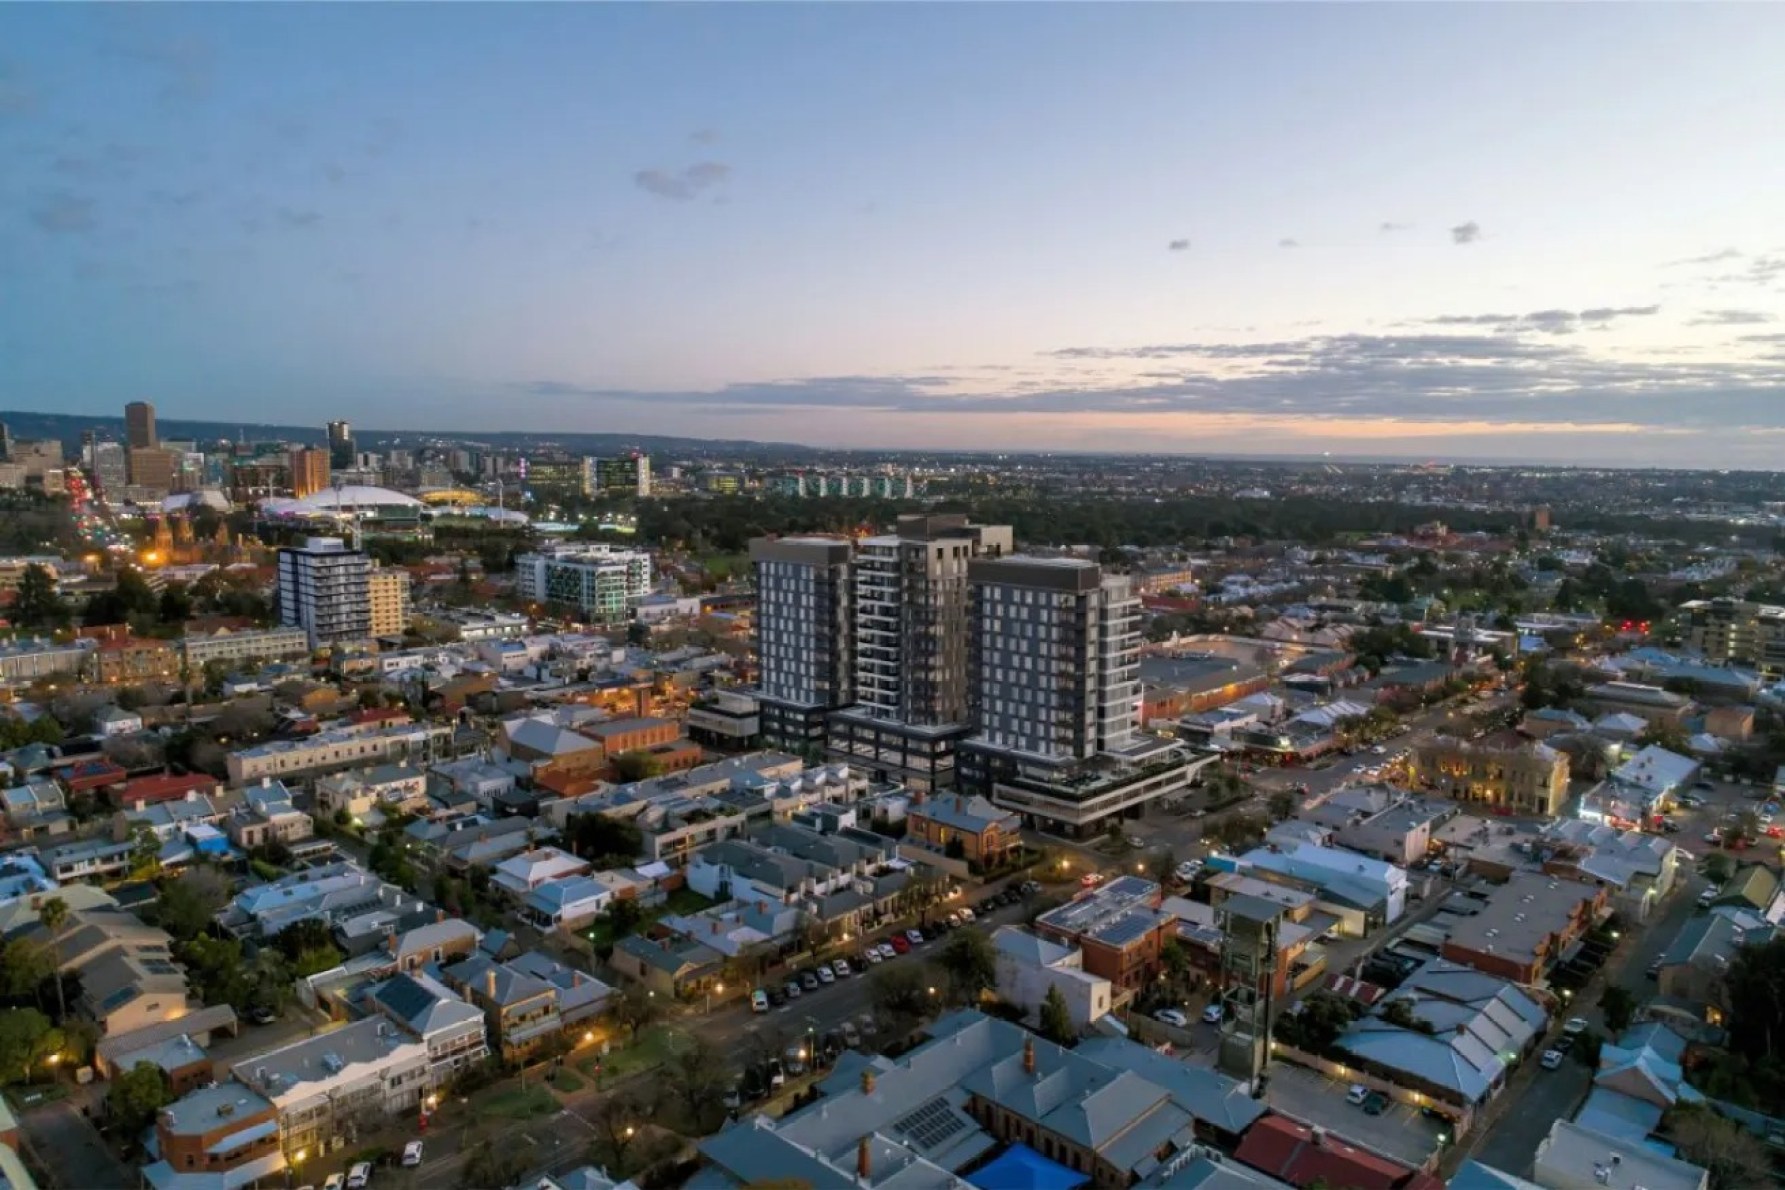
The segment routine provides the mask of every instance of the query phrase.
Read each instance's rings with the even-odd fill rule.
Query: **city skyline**
[[[1770,466],[1785,426],[1785,231],[1778,227],[1785,14],[1758,7],[1041,7],[693,7],[13,7],[0,12],[0,150],[19,165],[0,186],[0,403],[26,411],[107,414],[144,399],[172,419],[305,423],[345,416],[357,430],[608,432],[795,442],[820,446],[1524,459],[1534,462]]]

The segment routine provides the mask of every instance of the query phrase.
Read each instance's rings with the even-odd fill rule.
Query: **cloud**
[[[1707,254],[1664,262],[1663,267],[1673,267],[1694,266],[1718,263],[1739,258],[1744,254],[1733,248],[1725,248]]]
[[[1444,315],[1424,320],[1424,324],[1444,326],[1476,326],[1514,333],[1522,331],[1551,334],[1571,334],[1583,324],[1603,325],[1619,318],[1652,316],[1660,310],[1658,304],[1638,307],[1602,307],[1573,311],[1561,309],[1550,309],[1521,314],[1490,313],[1466,315]]]
[[[1388,221],[1379,223],[1378,232],[1384,234],[1391,234],[1410,230],[1412,225],[1408,223]]]
[[[1476,242],[1482,237],[1482,230],[1479,224],[1473,220],[1451,227],[1450,233],[1453,243],[1457,245],[1468,245]]]
[[[215,71],[215,50],[208,40],[195,34],[184,34],[169,38],[143,36],[117,41],[113,46],[114,52],[152,68],[162,79],[157,97],[163,102],[195,102],[208,99],[212,91]]]
[[[84,234],[98,227],[94,201],[68,192],[59,192],[39,198],[30,209],[30,219],[42,231],[53,234]]]
[[[1180,252],[1189,250],[1192,242],[1188,239],[1172,239],[1167,245],[1168,251],[1175,252]]]
[[[313,229],[321,223],[322,215],[317,211],[305,209],[280,208],[277,213],[277,217],[283,226],[293,229]]]
[[[677,201],[689,201],[723,184],[732,172],[730,165],[710,161],[697,163],[680,170],[647,169],[634,174],[635,185],[660,198]]]
[[[327,181],[332,184],[339,184],[347,178],[347,170],[336,162],[327,162],[321,168],[322,174]]]
[[[1298,241],[1293,238],[1283,238],[1278,241],[1278,247],[1282,249],[1294,249],[1300,246]]]
[[[689,138],[691,143],[702,146],[707,146],[717,143],[720,139],[720,135],[716,129],[704,128],[692,132]]]
[[[1732,308],[1705,310],[1689,321],[1689,325],[1719,325],[1723,326],[1750,325],[1769,323],[1776,320],[1774,314],[1756,310]]]

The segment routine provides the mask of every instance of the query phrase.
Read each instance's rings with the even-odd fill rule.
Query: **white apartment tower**
[[[311,647],[366,638],[371,634],[371,599],[368,585],[373,563],[364,552],[348,548],[341,538],[310,537],[301,546],[284,548],[278,552],[277,587],[281,624],[305,630]]]

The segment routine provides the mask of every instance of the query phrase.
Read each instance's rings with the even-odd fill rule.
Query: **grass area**
[[[712,906],[716,902],[691,888],[685,886],[674,890],[667,896],[666,913],[686,915],[700,912]]]
[[[482,1114],[506,1119],[523,1120],[554,1113],[560,1109],[557,1101],[546,1088],[535,1083],[526,1087],[507,1090],[481,1101],[478,1106]]]
[[[560,1069],[551,1080],[553,1088],[562,1093],[571,1094],[581,1091],[585,1085],[583,1079],[570,1069]]]
[[[616,1048],[605,1058],[603,1072],[605,1078],[612,1079],[652,1069],[662,1065],[686,1043],[684,1035],[667,1025],[658,1025],[646,1029],[640,1033],[636,1043],[622,1048]],[[576,1064],[583,1073],[592,1075],[595,1058],[592,1057]]]

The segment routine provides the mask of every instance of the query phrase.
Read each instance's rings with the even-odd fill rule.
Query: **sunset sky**
[[[1764,5],[336,5],[0,6],[0,409],[108,413],[144,397],[168,417],[452,430],[574,430],[766,439],[828,445],[1366,455],[1777,467],[1785,439],[1785,7]]]

